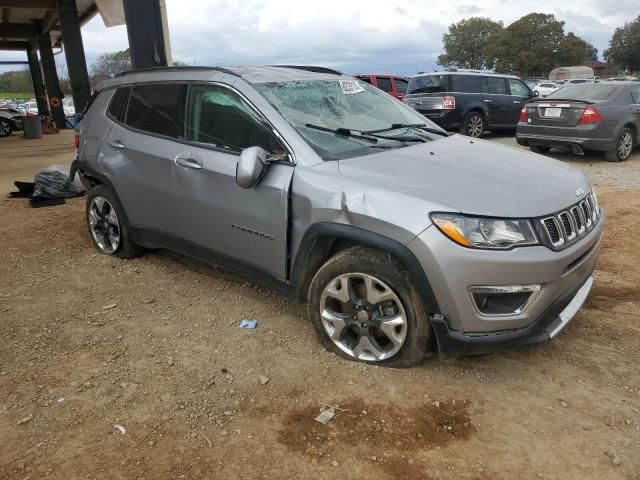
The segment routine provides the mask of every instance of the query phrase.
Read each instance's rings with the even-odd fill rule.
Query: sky
[[[539,0],[476,0],[472,3],[462,0],[387,0],[383,2],[367,0],[240,0],[166,0],[173,57],[189,64],[212,65],[308,64],[332,67],[347,73],[392,73],[406,75],[437,69],[437,56],[442,52],[442,37],[450,24],[471,16],[485,16],[508,24],[531,12],[551,13],[566,23],[565,32],[572,31],[597,47],[601,56],[614,30],[640,14],[640,2],[636,0],[579,0],[574,2]],[[83,27],[82,35],[89,68],[100,54],[125,49],[128,45],[125,26],[106,28],[99,14]],[[0,60],[24,60],[25,55],[20,52],[0,52]],[[64,63],[63,55],[59,55],[59,64]]]

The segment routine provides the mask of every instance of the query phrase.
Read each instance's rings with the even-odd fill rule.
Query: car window
[[[507,93],[505,81],[503,78],[486,77],[488,88],[488,92],[494,94],[505,94]]]
[[[392,92],[392,88],[391,79],[387,77],[377,77],[376,79],[377,87],[382,90],[388,93]]]
[[[408,85],[408,81],[403,79],[396,78],[395,80],[396,86],[397,91],[400,93],[405,93],[407,90]]]
[[[127,103],[129,98],[130,88],[118,88],[112,97],[111,101],[108,108],[108,113],[115,119],[122,122],[126,111]]]
[[[474,75],[452,75],[451,80],[452,84],[451,89],[454,92],[479,93],[484,92],[482,77]]]
[[[184,127],[183,116],[184,97],[187,86],[178,84],[167,84],[165,85],[149,85],[135,86],[131,91],[125,122],[129,126],[136,129],[173,138],[183,138]]]
[[[630,90],[630,91],[632,99],[634,104],[640,104],[640,87],[635,87]]]
[[[285,153],[269,127],[255,111],[239,96],[230,90],[222,87],[206,85],[194,85],[189,90],[187,106],[187,140],[210,145],[236,153],[248,147],[259,146],[273,154],[280,154]]]
[[[569,84],[547,96],[547,99],[557,98],[567,100],[590,101],[601,101],[606,99],[617,89],[622,87],[614,85],[610,85],[587,83],[582,84]]]
[[[370,76],[361,76],[357,77],[355,77],[362,81],[367,82],[365,83],[372,84]]]
[[[530,95],[529,89],[520,81],[516,79],[508,79],[511,95],[526,97]]]
[[[448,90],[447,83],[447,75],[426,75],[424,76],[418,76],[410,78],[407,93],[407,94],[430,93],[436,93],[445,92]]]

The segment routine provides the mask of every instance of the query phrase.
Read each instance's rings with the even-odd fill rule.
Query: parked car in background
[[[38,109],[37,102],[33,101],[28,101],[23,104],[23,107],[28,115],[38,115]]]
[[[370,74],[357,74],[353,76],[378,88],[396,98],[402,100],[407,90],[408,84],[408,79],[402,77],[390,75]]]
[[[426,117],[447,130],[458,130],[462,133],[474,137],[480,137],[486,130],[516,129],[522,106],[533,98],[533,92],[520,77],[477,71],[450,71],[418,74],[410,78],[407,93],[403,102],[415,109]]]
[[[75,110],[73,100],[69,99],[64,99],[62,102],[63,110],[66,117],[73,117],[75,114]]]
[[[569,149],[580,155],[585,150],[603,151],[607,161],[623,161],[627,159],[640,139],[640,86],[634,82],[600,82],[566,86],[550,95],[544,100],[529,103],[522,110],[516,134],[518,144],[528,146],[537,153],[546,153],[553,147]]]
[[[532,88],[534,96],[539,97],[543,97],[543,98],[561,88],[561,86],[552,82],[543,82],[537,84]]]
[[[78,154],[72,166],[87,187],[86,224],[98,252],[127,259],[142,253],[142,248],[168,248],[210,263],[216,263],[262,281],[308,305],[309,318],[323,346],[344,358],[387,366],[409,366],[420,362],[432,347],[445,356],[480,354],[548,341],[559,334],[580,308],[590,291],[605,220],[587,175],[554,160],[490,142],[470,142],[458,135],[451,136],[418,113],[367,83],[322,67],[264,67],[190,68],[179,67],[136,71],[97,84],[97,92],[77,130]],[[569,215],[590,220],[580,230],[561,229],[560,224]],[[300,326],[291,321],[293,335]],[[94,274],[100,283],[99,265]]]
[[[10,135],[14,131],[21,131],[23,127],[22,121],[22,117],[19,111],[11,108],[0,108],[0,137],[5,137]]]

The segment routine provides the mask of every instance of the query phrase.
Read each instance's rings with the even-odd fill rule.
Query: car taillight
[[[444,97],[443,98],[442,105],[442,109],[448,109],[452,110],[455,109],[455,97],[450,96],[446,96]]]
[[[527,107],[525,106],[521,109],[519,121],[525,123],[527,123],[528,120]]]
[[[78,150],[80,145],[80,135],[76,133],[74,136],[74,146],[76,150]]]
[[[598,123],[603,121],[602,116],[596,108],[592,106],[587,106],[584,111],[578,123],[581,124],[585,124]]]

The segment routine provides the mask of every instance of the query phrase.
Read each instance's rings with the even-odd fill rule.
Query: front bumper
[[[558,252],[544,246],[523,247],[504,251],[481,250],[465,248],[451,241],[436,228],[428,228],[408,245],[420,263],[429,281],[440,310],[431,320],[443,355],[483,353],[536,343],[548,340],[560,313],[576,295],[579,288],[587,282],[595,268],[600,248],[605,217],[603,212],[595,227],[579,241]],[[479,285],[540,285],[541,289],[537,298],[524,310],[505,315],[493,315],[481,314],[477,309],[469,292],[470,288]]]
[[[432,319],[432,324],[436,338],[439,352],[442,357],[456,357],[491,353],[543,343],[557,336],[572,319],[583,304],[587,297],[593,284],[593,277],[590,275],[585,282],[578,289],[565,294],[554,302],[535,322],[524,328],[511,331],[482,335],[467,335],[449,329],[446,321],[440,316]]]

